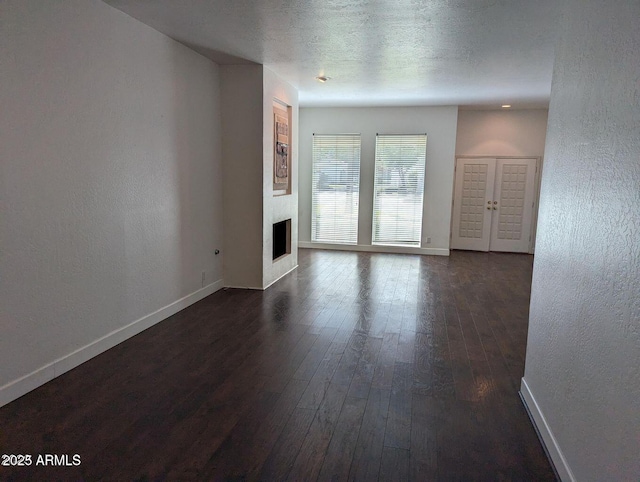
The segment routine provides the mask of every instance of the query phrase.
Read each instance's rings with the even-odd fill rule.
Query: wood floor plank
[[[330,346],[309,383],[298,404],[298,408],[317,409],[324,399],[329,386],[341,360],[344,352],[343,343],[337,342],[333,342]]]
[[[423,333],[416,333],[414,348],[413,379],[413,387],[422,390],[430,390],[433,386],[433,369],[434,349],[433,339]]]
[[[366,400],[359,398],[347,398],[344,403],[335,430],[323,461],[319,476],[317,480],[322,481],[326,480],[335,481],[347,480],[361,425],[363,416],[366,406]]]
[[[293,378],[305,380],[310,380],[313,376],[322,361],[338,331],[338,329],[334,327],[325,327],[321,329],[317,339],[302,362],[293,376]]]
[[[413,370],[413,366],[409,364],[395,363],[393,382],[390,398],[389,409],[385,433],[385,438],[384,445],[404,449],[410,449],[411,421],[412,387]]]
[[[277,440],[266,460],[258,479],[266,481],[275,480],[281,481],[286,479],[294,463],[307,434],[308,430],[316,414],[314,410],[296,408],[284,428],[280,436]]]
[[[358,437],[352,463],[349,474],[349,480],[362,481],[377,480],[380,468],[380,464],[384,441],[391,391],[372,388],[370,392]]]
[[[377,358],[371,386],[377,388],[391,388],[396,358],[396,354],[399,337],[399,334],[395,333],[384,333],[381,348]]]
[[[416,335],[415,331],[408,329],[402,328],[399,335],[397,348],[396,351],[396,361],[404,363],[413,363],[414,359],[414,348]]]
[[[376,360],[379,352],[382,346],[382,339],[379,338],[367,337],[362,355],[356,367],[348,392],[350,397],[367,398],[370,391],[374,373]]]
[[[347,392],[347,386],[332,383],[327,390],[324,399],[318,408],[293,465],[286,480],[296,481],[305,480],[315,480],[318,476],[323,464],[326,452],[336,427]]]
[[[332,383],[343,384],[349,386],[356,370],[359,361],[362,356],[367,338],[366,334],[363,333],[353,332],[345,351],[344,355],[341,359],[337,369],[332,379]]]
[[[409,466],[410,458],[410,452],[411,451],[392,447],[384,447],[381,458],[381,464],[379,476],[379,480],[394,482],[405,482],[411,480],[432,480],[434,479],[420,478],[411,478]]]
[[[437,406],[432,397],[414,393],[412,400],[412,418],[410,448],[410,458],[411,480],[435,480],[437,477],[437,439],[438,419],[436,415],[436,408]]]

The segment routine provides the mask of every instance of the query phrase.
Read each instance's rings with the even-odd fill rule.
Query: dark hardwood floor
[[[0,467],[2,480],[423,480],[556,480],[517,393],[524,366],[532,259],[530,255],[454,252],[449,258],[441,257],[300,250],[300,267],[264,292],[232,289],[216,293],[0,409],[0,454],[80,454],[81,464],[75,467]]]

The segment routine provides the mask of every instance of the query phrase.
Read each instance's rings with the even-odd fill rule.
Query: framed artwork
[[[289,117],[287,110],[281,107],[274,105],[274,149],[273,184],[274,194],[278,195],[290,193],[290,140]]]

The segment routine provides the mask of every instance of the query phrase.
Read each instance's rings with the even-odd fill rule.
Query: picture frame
[[[274,143],[273,166],[273,185],[274,195],[290,194],[290,179],[291,161],[290,138],[289,112],[282,107],[274,105]]]

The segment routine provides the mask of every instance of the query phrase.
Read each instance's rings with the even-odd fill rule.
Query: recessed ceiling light
[[[323,75],[321,76],[316,76],[315,79],[320,82],[323,83],[328,82],[326,81],[330,79],[331,78]]]
[[[500,107],[504,108],[511,108],[511,105],[509,104],[505,104]]]

